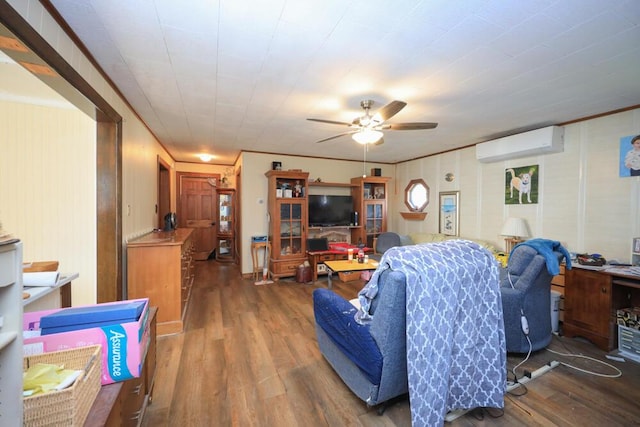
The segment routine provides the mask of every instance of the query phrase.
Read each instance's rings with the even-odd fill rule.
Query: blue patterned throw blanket
[[[356,322],[365,323],[371,319],[369,308],[377,293],[377,280],[383,270],[390,269],[403,272],[406,278],[407,365],[412,422],[413,426],[438,426],[443,424],[446,413],[451,410],[484,407],[503,408],[506,383],[506,358],[505,339],[497,263],[492,255],[474,242],[462,240],[449,240],[444,242],[390,248],[383,256],[371,279],[359,293],[361,308],[356,314]]]

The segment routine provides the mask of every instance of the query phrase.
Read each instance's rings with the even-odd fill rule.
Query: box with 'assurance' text
[[[102,345],[102,370],[101,381],[103,385],[141,376],[143,362],[150,342],[149,298],[135,300],[128,302],[142,302],[144,305],[137,320],[126,322],[115,321],[111,324],[103,324],[99,326],[42,335],[40,322],[43,317],[61,312],[65,308],[50,310],[24,313],[23,318],[24,350],[25,356],[93,345]],[[91,313],[91,308],[95,307],[95,315],[91,320],[99,319],[101,312],[105,313],[104,306],[109,305],[122,304],[123,301],[83,307],[83,313]]]

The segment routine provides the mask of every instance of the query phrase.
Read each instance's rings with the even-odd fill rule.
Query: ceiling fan
[[[363,116],[357,117],[350,123],[323,119],[307,118],[307,120],[350,127],[352,130],[345,132],[317,141],[319,143],[327,141],[347,135],[351,135],[355,141],[364,145],[373,144],[378,145],[384,143],[382,130],[413,130],[432,129],[436,127],[437,123],[422,122],[402,123],[384,123],[389,119],[402,110],[408,103],[397,100],[392,101],[379,109],[375,114],[371,115],[370,110],[374,103],[374,100],[363,100],[360,104],[365,112]]]

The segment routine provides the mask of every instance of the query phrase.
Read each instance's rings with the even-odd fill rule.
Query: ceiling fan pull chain
[[[363,178],[366,178],[366,156],[368,144],[363,144],[364,155],[363,166]]]

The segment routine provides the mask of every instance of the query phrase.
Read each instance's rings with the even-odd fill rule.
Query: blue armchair
[[[501,275],[501,291],[507,352],[518,353],[526,353],[530,350],[535,351],[546,347],[552,339],[551,312],[550,304],[552,275],[548,271],[546,258],[533,247],[522,244],[515,247],[509,258],[506,270]],[[522,320],[524,314],[529,329],[528,336],[531,346],[523,330]],[[552,253],[559,263],[565,255],[554,250]]]
[[[387,270],[382,273],[379,283],[379,293],[371,308],[373,319],[368,325],[361,325],[353,321],[356,309],[350,302],[328,289],[319,288],[313,291],[313,299],[317,339],[321,353],[348,387],[361,399],[371,406],[382,403],[408,392],[406,344],[406,287],[404,274],[396,271]]]
[[[374,253],[368,256],[373,259],[379,261],[384,253],[389,249],[393,247],[402,246],[402,242],[400,237],[397,233],[393,232],[383,232],[377,236],[374,240]]]
[[[313,293],[316,334],[321,353],[344,382],[357,396],[371,406],[380,404],[379,413],[392,398],[408,393],[411,383],[411,408],[413,425],[440,425],[447,410],[482,406],[502,407],[506,368],[505,342],[497,265],[490,253],[473,242],[460,239],[437,243],[394,247],[387,250],[372,278],[358,294],[363,307],[360,312],[346,300],[328,289],[316,289]]]

